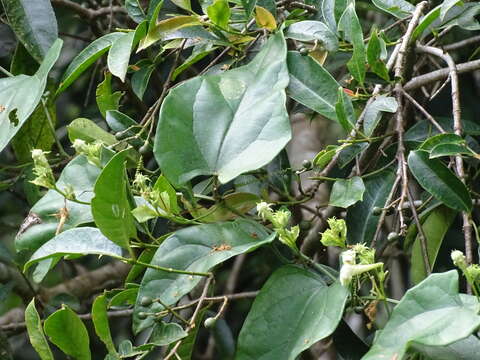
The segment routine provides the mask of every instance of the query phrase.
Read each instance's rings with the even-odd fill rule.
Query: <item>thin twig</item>
[[[402,89],[402,94],[421,112],[422,112],[427,119],[428,120],[441,132],[439,133],[446,133],[446,132],[442,127],[433,117],[425,108],[418,103],[415,99]]]

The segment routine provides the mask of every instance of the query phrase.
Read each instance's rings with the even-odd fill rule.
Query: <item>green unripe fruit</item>
[[[146,307],[150,306],[152,303],[153,302],[151,297],[145,296],[141,298],[140,302],[141,306]]]
[[[115,133],[115,138],[118,140],[123,140],[127,138],[129,136],[128,131],[124,130],[122,131],[118,131],[120,132]]]
[[[302,231],[306,231],[310,229],[312,224],[311,221],[305,220],[304,220],[299,223],[299,226]]]
[[[144,312],[139,312],[138,314],[138,318],[142,320],[144,320],[148,317],[148,313]]]
[[[387,239],[389,242],[394,241],[400,238],[399,234],[396,232],[390,232],[387,237]]]
[[[383,209],[379,207],[374,207],[372,210],[373,215],[377,216],[381,215]]]
[[[207,318],[204,322],[205,329],[206,328],[213,328],[215,325],[217,320],[215,318],[211,317]]]
[[[312,164],[310,160],[303,160],[302,165],[303,168],[309,170],[312,168]]]
[[[304,56],[308,55],[309,54],[309,50],[305,47],[301,47],[298,49],[301,55]]]

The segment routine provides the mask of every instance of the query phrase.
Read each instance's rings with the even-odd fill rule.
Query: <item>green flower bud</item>
[[[211,317],[207,318],[204,322],[205,329],[206,328],[212,328],[216,325],[216,321],[218,320],[214,319],[216,318]]]
[[[296,226],[294,226],[290,229],[278,229],[277,232],[279,236],[279,240],[286,245],[293,249],[297,249],[296,242],[300,232],[300,228],[297,224]]]
[[[328,229],[323,233],[321,237],[321,241],[324,246],[337,246],[342,248],[346,248],[346,243],[347,229],[345,221],[342,219],[337,219],[334,217],[327,220],[329,225],[330,229]]]
[[[39,149],[34,149],[31,153],[32,158],[34,162],[33,174],[37,177],[31,182],[36,185],[44,187],[52,190],[55,186],[55,180],[54,176],[47,159],[45,155],[47,153]]]
[[[467,264],[465,255],[461,251],[457,250],[453,250],[451,253],[451,258],[454,264],[454,265],[463,270],[467,267]]]
[[[285,228],[288,224],[291,215],[290,211],[289,211],[285,209],[281,209],[275,212],[274,212],[272,217],[271,218],[272,225],[277,229],[278,228]]]

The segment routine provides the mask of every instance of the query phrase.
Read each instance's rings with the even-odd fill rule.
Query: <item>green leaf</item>
[[[365,66],[367,62],[362,28],[355,11],[355,4],[353,2],[348,5],[339,22],[338,29],[344,33],[344,37],[353,45],[353,52],[352,57],[347,64],[347,67],[354,78],[363,86],[366,71]]]
[[[441,3],[440,14],[440,20],[443,20],[450,9],[458,4],[462,4],[462,1],[458,0],[444,0],[442,4]]]
[[[415,41],[419,38],[421,37],[424,32],[433,22],[439,18],[440,14],[441,6],[439,5],[431,10],[431,11],[424,16],[419,23],[412,34],[411,42],[413,43]]]
[[[43,330],[40,317],[35,307],[35,299],[33,299],[29,304],[25,310],[25,321],[30,341],[33,347],[36,351],[42,360],[54,360],[54,358],[48,343],[43,332]]]
[[[434,159],[430,159],[427,151],[420,150],[410,152],[408,159],[408,165],[410,170],[420,185],[427,191],[450,208],[460,211],[471,211],[472,207],[472,200],[468,190],[464,184],[456,177],[454,173],[445,166],[440,160]]]
[[[178,75],[208,55],[217,48],[212,45],[213,44],[209,43],[200,43],[199,45],[195,46],[190,56],[179,66],[174,71],[172,76],[172,80],[176,79]]]
[[[69,140],[73,143],[77,139],[83,140],[88,143],[91,143],[96,141],[100,141],[106,145],[114,145],[117,141],[114,136],[106,131],[89,119],[83,118],[77,118],[67,125],[67,129]]]
[[[190,0],[171,0],[175,5],[183,9],[188,11],[192,11],[191,4]]]
[[[52,46],[46,55],[39,69],[33,76],[21,75],[10,77],[0,79],[0,151],[2,151],[8,143],[34,111],[40,101],[46,86],[48,74],[58,58],[63,42],[59,38]]]
[[[382,10],[398,18],[402,19],[406,17],[411,15],[416,7],[409,2],[404,0],[372,0],[373,4]]]
[[[78,360],[91,360],[91,355],[89,345],[89,339],[87,330],[81,319],[67,306],[63,305],[62,309],[58,310],[52,314],[45,320],[44,327],[45,332],[49,337],[50,341],[66,354]]]
[[[343,87],[340,86],[338,89],[338,99],[336,105],[335,103],[335,108],[338,121],[343,128],[347,132],[351,130],[355,127],[356,119],[352,103],[348,95],[344,92]]]
[[[96,93],[96,100],[99,110],[104,118],[106,117],[106,112],[112,110],[118,110],[120,100],[123,95],[121,91],[113,92],[111,84],[111,73],[106,72],[105,75],[104,81],[97,86]]]
[[[161,107],[155,141],[154,154],[165,176],[175,185],[183,184],[198,175],[217,175],[221,183],[225,183],[246,171],[258,169],[272,160],[283,148],[291,137],[290,125],[285,106],[285,88],[288,82],[288,75],[285,62],[286,44],[281,32],[270,38],[258,55],[247,65],[220,74],[199,76],[184,82],[172,89],[165,99]],[[171,137],[172,130],[179,136]]]
[[[209,224],[190,227],[179,230],[166,239],[159,247],[151,262],[152,265],[160,266],[193,272],[207,272],[216,265],[225,261],[233,256],[252,251],[261,246],[270,242],[275,238],[275,234],[268,235],[264,227],[256,223],[242,219],[233,222]],[[142,311],[149,312],[161,311],[163,307],[158,303],[154,303],[149,307],[142,307],[139,300],[145,296],[161,299],[163,303],[173,304],[195,287],[202,278],[199,276],[195,276],[165,272],[149,268],[145,273],[141,283],[134,314],[134,329],[136,333],[149,326],[154,322],[151,316],[145,320],[138,319],[138,313]]]
[[[300,267],[286,264],[274,273],[263,287],[254,302],[240,333],[235,360],[294,360],[301,352],[332,333],[340,322],[348,295],[348,291],[337,282],[331,286],[327,286],[320,275]]]
[[[151,75],[155,69],[155,65],[149,64],[150,65],[140,67],[140,69],[134,72],[131,78],[131,83],[132,89],[135,94],[139,99],[143,99],[143,96],[147,88]]]
[[[132,31],[124,34],[120,37],[114,41],[108,53],[107,59],[107,63],[109,71],[115,76],[119,78],[123,82],[125,82],[125,78],[128,68],[130,56],[132,49],[134,44],[135,32]]]
[[[320,45],[324,47],[328,52],[334,52],[338,50],[338,39],[335,33],[324,23],[319,21],[306,20],[294,23],[290,25],[285,33],[285,37],[300,41],[318,41]]]
[[[355,176],[349,179],[340,179],[336,181],[333,186],[331,191],[329,205],[333,206],[346,208],[354,204],[358,201],[362,201],[365,188],[362,178],[358,176]]]
[[[196,217],[200,217],[202,222],[211,222],[231,220],[232,219],[246,213],[255,207],[257,203],[262,200],[257,195],[248,193],[234,193],[225,196],[219,203],[207,209],[201,209],[204,211],[199,211],[196,213]]]
[[[334,145],[327,145],[327,147],[319,152],[314,158],[313,160],[313,164],[316,170],[322,170],[331,160],[337,152],[338,151],[342,149],[338,146]]]
[[[466,155],[474,157],[478,156],[464,144],[441,144],[434,147],[430,153],[430,157],[431,159],[445,156]]]
[[[145,13],[139,2],[139,0],[125,0],[125,7],[129,16],[137,23],[141,23],[146,17]]]
[[[94,191],[95,195],[91,202],[93,216],[95,223],[104,235],[119,246],[128,249],[130,238],[136,238],[136,230],[128,198],[125,162],[129,150],[125,150],[115,155],[107,164],[102,171],[95,184]]]
[[[364,121],[364,131],[367,136],[371,136],[375,130],[382,117],[382,112],[396,113],[398,105],[394,97],[387,97],[382,95],[375,98],[373,102],[369,104],[365,110]]]
[[[161,193],[166,192],[168,196],[168,204],[164,203],[159,206],[168,213],[178,214],[180,211],[178,204],[176,191],[168,181],[164,175],[160,175],[154,185],[153,189]]]
[[[412,348],[417,352],[429,357],[427,359],[442,360],[476,360],[478,357],[478,350],[480,347],[480,340],[474,335],[471,336],[444,346],[430,346],[412,343]]]
[[[58,31],[56,18],[50,0],[37,0],[33,1],[27,0],[2,0],[3,8],[9,24],[19,40],[38,63],[43,61],[48,51],[52,46],[58,37]]]
[[[92,307],[92,319],[96,333],[100,339],[106,346],[109,352],[116,354],[115,346],[113,342],[108,321],[107,306],[107,300],[105,294],[103,294],[95,298]]]
[[[256,5],[255,8],[255,17],[256,25],[260,28],[266,29],[270,31],[274,31],[277,27],[277,25],[275,17],[266,9],[260,6]]]
[[[419,146],[419,150],[424,150],[430,152],[438,145],[445,144],[461,144],[466,142],[461,136],[455,134],[449,133],[443,133],[428,138]]]
[[[443,273],[433,274],[416,286],[408,290],[400,302],[394,309],[390,319],[382,330],[377,331],[373,345],[370,350],[362,359],[367,360],[402,358],[413,344],[432,346],[440,346],[447,345],[467,337],[480,326],[480,316],[477,315],[477,311],[464,304],[458,292],[458,274],[456,270]]]
[[[55,236],[55,232],[59,223],[59,219],[52,215],[58,213],[65,206],[69,214],[62,229],[64,230],[94,221],[90,210],[90,206],[67,200],[55,190],[50,190],[30,209],[30,213],[25,220],[15,239],[15,246],[18,251],[22,250],[35,251],[46,242]],[[100,173],[100,169],[88,163],[87,159],[83,156],[78,156],[68,163],[63,170],[56,184],[59,189],[64,190],[67,185],[71,186],[77,199],[85,202],[89,202],[93,195],[93,187],[97,178]]]
[[[246,14],[246,18],[249,20],[257,3],[257,0],[241,0],[241,3],[243,7]]]
[[[191,360],[198,334],[201,326],[196,326],[188,332],[188,336],[182,340],[181,344],[178,348],[177,353],[181,360]],[[200,324],[202,323],[206,313],[209,308],[205,307],[200,310],[197,319],[197,323]]]
[[[179,325],[175,323],[166,323],[162,321],[162,322],[156,324],[153,328],[153,330],[148,342],[153,344],[157,346],[165,346],[184,338],[188,336],[188,333]]]
[[[320,114],[332,120],[337,121],[335,106],[338,97],[337,92],[339,85],[332,75],[317,62],[309,56],[303,56],[297,52],[288,52],[287,61],[290,78],[290,81],[287,90],[288,95],[293,99]]]
[[[384,40],[378,37],[378,33],[375,27],[371,34],[370,39],[368,43],[366,52],[367,56],[368,63],[372,72],[373,72],[386,81],[389,81],[390,79],[388,70],[382,58],[382,54],[386,54],[386,45]]]
[[[61,82],[57,91],[57,94],[61,93],[67,88],[90,66],[105,53],[109,50],[112,45],[116,40],[124,35],[124,33],[116,32],[102,36],[91,43],[76,56],[70,63],[62,78]]]
[[[81,255],[87,255],[89,254],[110,256],[116,258],[122,258],[122,249],[104,236],[97,228],[85,227],[81,227],[64,231],[47,242],[38,249],[24,266],[24,270],[27,270],[32,264],[44,259],[51,258],[60,258],[66,255],[76,254]]]
[[[450,209],[442,206],[433,210],[428,216],[422,224],[422,228],[426,238],[427,251],[429,262],[433,270],[437,256],[444,238],[456,215],[456,211]],[[411,278],[414,284],[417,284],[427,277],[428,273],[425,269],[424,261],[421,246],[421,240],[418,234],[412,249],[411,264]]]
[[[212,5],[207,7],[207,13],[211,21],[216,25],[223,29],[227,29],[231,14],[231,11],[227,0],[215,0]]]
[[[340,19],[348,4],[348,0],[325,0],[321,2],[321,14],[323,18],[329,27],[332,31],[337,32],[337,21]]]
[[[365,190],[363,200],[359,202],[354,206],[347,209],[347,236],[349,244],[364,243],[370,246],[376,230],[379,219],[378,215],[373,214],[373,208],[378,207],[383,208],[395,179],[395,174],[391,171],[384,171],[378,175],[365,179]]]
[[[139,285],[135,284],[137,286],[133,288],[129,288],[121,291],[112,297],[108,304],[108,307],[123,306],[127,306],[134,305],[137,297],[138,291],[138,286]],[[126,285],[127,281],[125,281]]]

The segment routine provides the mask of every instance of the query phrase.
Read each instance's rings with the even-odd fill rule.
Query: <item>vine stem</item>
[[[119,258],[123,261],[133,265],[140,265],[157,270],[172,273],[194,276],[212,277],[212,273],[208,272],[209,273],[199,272],[195,272],[170,268],[168,268],[147,263],[138,260],[127,258]]]

